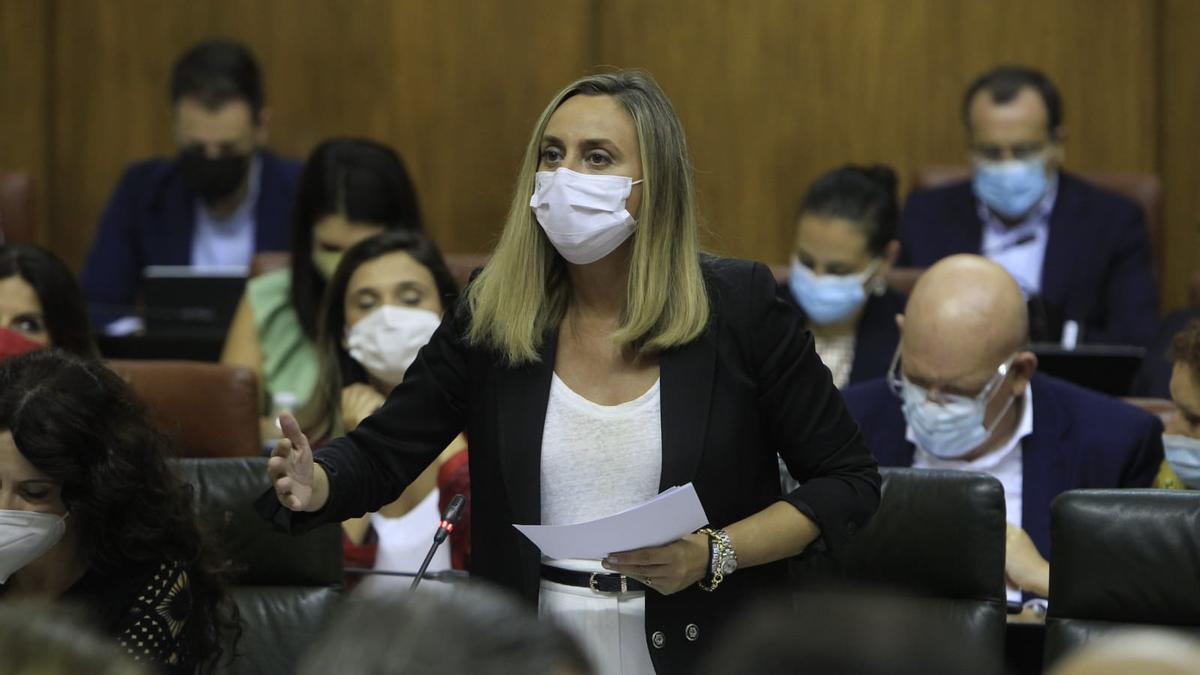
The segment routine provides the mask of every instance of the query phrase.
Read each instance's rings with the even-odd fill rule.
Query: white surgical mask
[[[903,400],[902,411],[918,447],[940,459],[947,460],[961,459],[986,442],[1015,400],[1012,396],[989,427],[984,424],[988,403],[1007,373],[1016,355],[1011,357],[998,367],[996,374],[976,397],[941,394],[938,401],[933,401],[928,390],[909,381],[901,374],[896,376],[899,350],[887,379]]]
[[[1163,439],[1165,459],[1183,483],[1190,489],[1200,489],[1200,439],[1174,434],[1164,434]]]
[[[385,305],[378,308],[347,329],[346,339],[348,353],[373,376],[391,388],[402,382],[405,373],[415,359],[419,350],[429,341],[441,322],[440,316],[431,310],[417,308]]]
[[[552,171],[538,171],[535,176],[536,189],[529,202],[539,223],[555,248],[565,259],[574,264],[588,264],[601,259],[613,251],[632,235],[637,222],[626,209],[626,201],[634,185],[641,182],[622,176],[583,174],[563,168]]]
[[[819,325],[834,323],[843,320],[863,305],[867,296],[865,284],[878,267],[879,261],[874,262],[862,273],[851,275],[815,275],[810,268],[793,259],[788,282],[792,293],[810,321]]]
[[[40,557],[60,541],[65,532],[65,520],[67,516],[36,512],[13,510],[0,510],[0,584],[6,583],[9,577],[14,573]]]

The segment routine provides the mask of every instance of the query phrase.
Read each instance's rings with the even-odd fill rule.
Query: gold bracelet
[[[711,580],[707,585],[703,579],[697,583],[700,588],[709,592],[715,591],[725,577],[724,570],[725,564],[731,555],[735,555],[728,539],[728,535],[723,532],[706,527],[696,531],[701,534],[705,534],[709,539],[710,553],[709,572],[711,576]]]

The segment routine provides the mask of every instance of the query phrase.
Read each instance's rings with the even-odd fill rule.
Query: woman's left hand
[[[660,594],[669,595],[684,589],[704,579],[708,572],[710,563],[710,546],[708,535],[693,533],[667,545],[610,554],[602,563],[605,568],[639,581]]]

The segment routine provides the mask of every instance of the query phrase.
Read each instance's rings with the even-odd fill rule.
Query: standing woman
[[[773,276],[764,265],[701,256],[691,167],[682,127],[668,99],[648,76],[633,71],[581,78],[554,97],[539,119],[524,158],[509,215],[495,253],[379,412],[314,456],[292,418],[283,418],[286,436],[268,465],[275,490],[258,503],[264,514],[295,531],[371,511],[395,498],[464,426],[469,440],[473,516],[471,573],[513,589],[581,637],[602,673],[690,672],[734,608],[757,591],[787,592],[787,560],[815,544],[836,555],[879,504],[877,468],[794,309],[776,299]],[[602,562],[547,560],[511,526],[515,523],[561,524],[610,514],[689,481],[694,484],[712,527],[659,547],[612,553]],[[776,450],[803,484],[785,496],[780,494]]]

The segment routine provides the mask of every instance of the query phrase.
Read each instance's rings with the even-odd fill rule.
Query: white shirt
[[[658,380],[644,393],[634,400],[612,406],[599,405],[577,394],[554,373],[552,380],[543,431],[541,462],[541,525],[558,525],[578,523],[610,515],[645,502],[658,494],[661,475],[662,451],[660,384]],[[597,561],[557,561],[557,566],[590,571],[604,571]]]
[[[835,387],[842,390],[849,382],[855,356],[856,341],[857,335],[852,333],[829,338],[823,337],[813,332],[815,350],[823,363],[830,370]]]
[[[419,503],[407,513],[399,517],[389,517],[376,513],[370,514],[370,521],[378,539],[378,547],[374,566],[374,570],[415,573],[420,567],[431,544],[441,518],[439,507],[439,491],[435,488]],[[377,596],[407,591],[412,582],[412,578],[375,575],[367,575],[354,590],[354,594]],[[448,541],[439,547],[427,570],[431,572],[451,569],[450,546]]]
[[[1044,262],[1049,232],[1050,217],[1056,200],[1058,181],[1056,172],[1049,180],[1045,194],[1024,220],[1010,227],[1002,222],[982,201],[978,201],[978,212],[983,225],[980,253],[1005,268],[1018,283],[1026,297],[1040,294]]]
[[[1033,432],[1032,391],[1029,384],[1020,402],[1023,407],[1018,425],[1012,436],[1005,444],[986,454],[973,460],[948,460],[939,458],[916,446],[912,467],[926,469],[942,469],[983,472],[992,475],[1000,481],[1004,490],[1007,521],[1019,527],[1022,523],[1023,466],[1021,449],[1023,439]],[[1009,601],[1021,602],[1021,592],[1010,586],[1007,592]],[[906,427],[906,440],[917,445],[911,429]]]
[[[255,239],[256,229],[255,212],[260,192],[261,160],[257,153],[251,160],[246,197],[232,214],[226,218],[214,217],[200,199],[195,203],[195,224],[191,252],[191,265],[199,267],[239,267],[248,270],[255,252]]]

